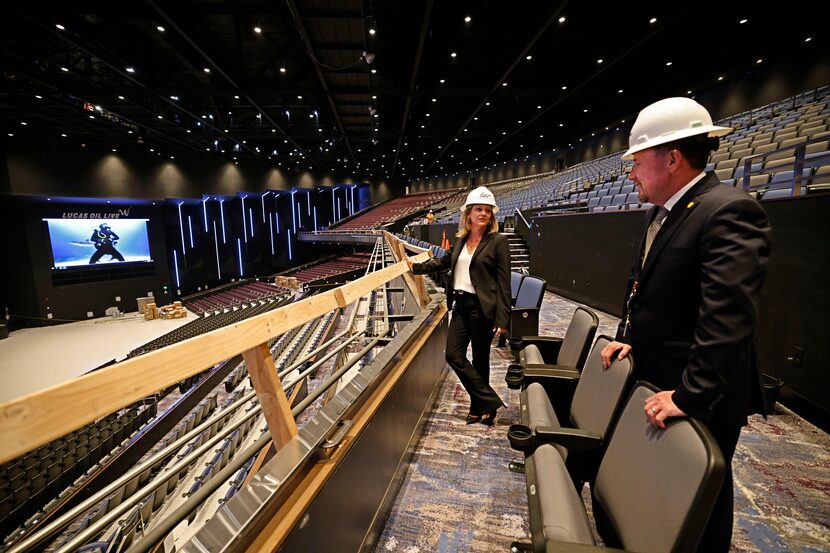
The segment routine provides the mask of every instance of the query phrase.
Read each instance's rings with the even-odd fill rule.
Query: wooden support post
[[[426,307],[430,301],[422,275],[414,275],[408,271],[402,275],[404,280],[420,307]],[[402,241],[390,233],[384,231],[386,238],[397,261],[405,260],[408,256],[403,241]],[[415,257],[420,261],[428,259],[432,253],[428,250]]]
[[[264,415],[269,427],[273,442],[278,450],[299,433],[287,399],[281,385],[278,374],[267,344],[260,345],[245,351],[242,354]]]

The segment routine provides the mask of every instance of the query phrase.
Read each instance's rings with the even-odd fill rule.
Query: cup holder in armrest
[[[521,365],[513,364],[508,367],[505,377],[505,380],[509,389],[520,389],[522,384],[523,378],[523,370]]]
[[[513,424],[509,426],[507,435],[511,446],[513,449],[527,453],[529,453],[533,447],[535,439],[530,427],[522,424]]]

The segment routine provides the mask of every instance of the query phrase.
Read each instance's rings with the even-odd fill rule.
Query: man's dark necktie
[[[644,264],[655,237],[660,229],[668,214],[669,210],[664,207],[661,207],[654,219],[649,226],[647,230],[645,244],[643,253],[642,262]]]

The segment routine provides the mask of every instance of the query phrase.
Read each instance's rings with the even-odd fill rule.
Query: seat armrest
[[[582,431],[578,429],[546,426],[544,427],[535,427],[534,432],[537,445],[543,443],[551,443],[562,446],[570,452],[589,452],[598,451],[602,444],[602,437],[598,434]]]
[[[548,336],[521,336],[521,347],[523,348],[529,345],[536,345],[543,359],[549,363],[553,363],[557,360],[562,343],[563,338]]]
[[[581,373],[574,369],[557,365],[544,365],[533,364],[523,367],[523,377],[526,386],[533,382],[554,381],[552,380],[575,382],[579,380]]]
[[[626,550],[595,545],[564,542],[557,541],[548,539],[546,543],[545,553],[631,553]]]

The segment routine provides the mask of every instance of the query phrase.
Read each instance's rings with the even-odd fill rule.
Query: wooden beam
[[[116,364],[0,405],[0,463],[10,460],[173,384],[229,358],[267,342],[271,338],[337,308],[344,306],[388,281],[409,271],[406,263],[402,262],[375,273],[371,273],[340,288],[325,292],[240,322]]]
[[[278,450],[299,433],[297,427],[279,378],[278,373],[266,342],[243,352],[243,357],[271,434],[272,440]]]
[[[403,274],[403,278],[407,286],[415,299],[422,308],[429,304],[429,298],[422,275],[415,275],[409,272]],[[404,242],[385,230],[384,233],[395,258],[399,261],[408,257],[405,249]],[[427,260],[432,255],[430,249],[417,255],[414,259],[419,262]]]

